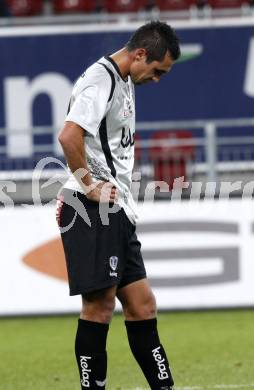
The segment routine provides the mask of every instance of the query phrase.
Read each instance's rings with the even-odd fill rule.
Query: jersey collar
[[[128,82],[128,78],[126,79],[125,80],[122,76],[119,68],[115,61],[108,55],[103,57],[110,62],[113,66],[123,81],[127,83]]]

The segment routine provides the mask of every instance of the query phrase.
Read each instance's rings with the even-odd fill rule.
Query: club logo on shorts
[[[111,269],[110,274],[110,276],[114,276],[117,277],[117,272],[115,272],[117,268],[118,262],[118,257],[116,256],[111,256],[109,259],[109,264]]]

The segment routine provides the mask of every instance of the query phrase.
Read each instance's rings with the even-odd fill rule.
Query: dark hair
[[[137,29],[131,37],[129,41],[127,42],[126,47],[129,52],[138,48],[142,48],[146,49],[147,53],[147,63],[154,61],[162,61],[164,58],[168,50],[173,60],[177,60],[180,56],[181,52],[180,51],[179,40],[175,32],[172,27],[163,22],[157,21],[152,21]]]

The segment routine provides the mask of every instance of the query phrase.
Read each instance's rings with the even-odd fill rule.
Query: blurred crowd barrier
[[[148,190],[150,183],[155,182],[156,190],[152,196],[156,199],[171,199],[173,191],[177,191],[183,199],[199,198],[253,196],[254,190],[253,180],[254,164],[254,133],[252,129],[254,125],[254,119],[236,120],[204,121],[190,121],[185,123],[162,122],[160,128],[147,132],[137,130],[135,144],[135,162],[133,178],[134,183],[139,183],[138,193],[135,197],[140,200],[149,199]],[[10,196],[17,203],[32,200],[33,185],[37,185],[41,201],[46,202],[55,198],[57,193],[68,177],[68,172],[63,155],[56,153],[56,147],[52,139],[55,129],[41,127],[30,130],[34,138],[42,134],[44,139],[48,137],[51,141],[33,146],[32,155],[24,157],[8,157],[6,145],[0,147],[0,182],[11,180],[15,182],[18,190]],[[151,126],[150,122],[141,124],[144,126]],[[224,135],[218,135],[221,128]],[[185,125],[186,130],[182,130],[181,125]]]

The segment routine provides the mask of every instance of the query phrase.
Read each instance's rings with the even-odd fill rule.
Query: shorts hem
[[[81,295],[92,292],[97,291],[119,285],[120,281],[118,280],[116,280],[111,282],[98,284],[77,290],[71,290],[70,288],[70,292],[69,295],[72,296]]]
[[[147,279],[147,277],[146,273],[144,273],[137,275],[138,274],[132,275],[131,275],[122,282],[119,283],[118,288],[119,289],[120,289],[127,286],[128,285],[135,282],[143,279]]]

